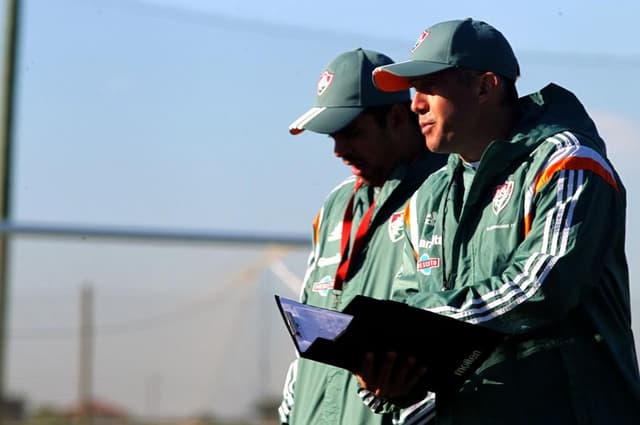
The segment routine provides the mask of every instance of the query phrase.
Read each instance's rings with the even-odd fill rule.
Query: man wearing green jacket
[[[510,45],[500,32],[486,23],[469,19],[439,23],[424,31],[412,51],[412,60],[380,67],[373,72],[377,88],[390,91],[416,88],[411,109],[417,113],[427,147],[433,152],[450,153],[446,168],[430,176],[409,203],[404,274],[394,284],[395,295],[415,306],[506,333],[506,340],[459,390],[437,394],[436,413],[440,424],[640,424],[640,379],[630,319],[629,279],[625,254],[626,189],[606,155],[605,145],[583,106],[571,92],[553,84],[519,100],[514,84],[520,69]],[[366,388],[391,398],[403,395],[373,372],[361,377]]]
[[[316,105],[291,124],[290,131],[294,135],[306,130],[328,135],[334,140],[334,152],[351,170],[353,175],[341,183],[328,195],[313,224],[312,249],[300,299],[307,304],[341,310],[358,294],[388,300],[393,292],[391,283],[402,262],[404,217],[404,208],[410,196],[431,172],[443,166],[446,157],[430,153],[424,145],[415,114],[411,113],[409,90],[391,93],[381,92],[374,87],[371,74],[375,67],[393,63],[387,56],[370,50],[356,49],[337,56],[321,74],[316,90]],[[282,404],[279,409],[280,423],[295,425],[328,425],[391,424],[393,420],[408,416],[429,418],[433,416],[433,399],[429,398],[408,410],[401,412],[393,406],[383,403],[359,387],[349,371],[299,358],[291,366],[285,382]]]

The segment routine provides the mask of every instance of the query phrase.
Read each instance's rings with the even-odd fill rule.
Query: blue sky
[[[529,3],[456,1],[447,3],[411,1],[382,6],[362,1],[302,1],[110,0],[33,0],[25,2],[19,76],[12,216],[18,221],[113,226],[132,226],[307,235],[312,218],[327,192],[349,172],[333,155],[330,138],[306,133],[294,138],[287,133],[288,124],[312,104],[318,73],[337,53],[360,46],[384,51],[397,60],[404,60],[421,30],[441,20],[471,16],[494,24],[510,39],[523,68],[518,88],[523,95],[553,81],[573,90],[583,101],[608,142],[610,155],[628,187],[628,251],[633,283],[634,317],[639,317],[640,229],[633,219],[640,211],[640,192],[636,162],[640,148],[640,86],[634,83],[640,69],[640,50],[634,30],[640,6],[637,2],[543,1]],[[231,249],[223,247],[157,245],[77,240],[33,240],[26,238],[13,243],[11,324],[14,335],[53,326],[71,330],[75,323],[77,286],[88,280],[97,285],[99,324],[161,316],[173,311],[193,311],[185,326],[105,337],[99,340],[96,392],[139,413],[183,414],[211,409],[230,415],[247,412],[249,401],[261,394],[243,394],[263,374],[253,366],[240,378],[230,373],[240,366],[219,367],[246,354],[229,336],[227,317],[236,317],[236,332],[251,336],[251,325],[235,316],[241,303],[250,303],[252,315],[262,312],[257,296],[286,290],[272,274],[260,275],[227,298],[226,305],[212,304],[210,317],[192,304],[210,297],[244,263],[260,260],[261,251]],[[17,338],[10,347],[9,389],[29,396],[34,403],[67,403],[75,397],[73,338]],[[264,391],[277,391],[291,346],[272,328],[272,372]],[[165,383],[162,407],[153,407],[143,383],[158,373]],[[296,274],[302,274],[305,253],[294,253],[283,259]],[[168,337],[175,351],[159,349]],[[248,359],[254,366],[263,360]]]
[[[206,0],[143,0],[150,4],[172,6],[201,12],[222,13],[229,16],[298,26],[305,28],[339,31],[400,40],[414,40],[425,27],[440,21],[470,17],[488,21],[508,35],[511,42],[522,49],[582,53],[638,54],[639,50],[631,34],[631,29],[635,27],[635,16],[639,9],[637,3],[631,0],[616,1],[615,8],[605,2],[593,0],[554,1],[544,0],[531,4],[516,4],[503,1],[485,1],[461,0],[451,4],[410,0],[393,4],[388,2],[377,4],[361,0],[351,1],[329,0],[321,2],[302,2],[294,0],[278,0],[263,4],[255,1],[232,0],[221,2],[213,2]]]
[[[165,226],[230,230],[304,232],[323,195],[346,173],[340,163],[332,158],[331,141],[311,136],[292,138],[286,133],[287,124],[311,103],[316,76],[336,52],[363,45],[385,51],[398,60],[404,59],[417,34],[436,20],[479,14],[509,35],[524,64],[520,92],[533,91],[550,81],[567,83],[588,105],[638,123],[634,106],[636,92],[628,86],[623,90],[614,84],[629,78],[638,65],[640,53],[628,35],[634,6],[618,6],[616,17],[598,2],[586,3],[541,2],[520,12],[522,19],[513,19],[514,10],[456,1],[456,7],[408,14],[423,2],[406,2],[403,10],[380,11],[364,2],[323,2],[305,7],[292,2],[226,2],[149,0],[81,1],[63,0],[58,2],[26,1],[20,98],[14,216],[18,219],[125,225]]]

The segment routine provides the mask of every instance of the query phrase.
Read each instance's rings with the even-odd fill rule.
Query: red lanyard
[[[338,268],[336,274],[333,287],[338,290],[342,290],[343,283],[347,276],[349,270],[351,259],[359,253],[363,246],[365,236],[370,226],[372,214],[375,208],[375,198],[363,217],[358,227],[350,254],[348,250],[353,220],[353,211],[355,195],[362,185],[362,183],[359,179],[354,188],[354,192],[350,199],[345,211],[343,220],[340,252],[341,254],[341,260]]]

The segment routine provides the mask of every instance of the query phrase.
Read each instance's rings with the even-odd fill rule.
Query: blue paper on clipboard
[[[318,338],[323,338],[329,340],[333,340],[344,332],[353,318],[353,316],[339,312],[330,310],[323,310],[303,304],[286,298],[278,297],[280,308],[285,318],[290,331],[294,338],[299,351],[305,352],[312,343]]]

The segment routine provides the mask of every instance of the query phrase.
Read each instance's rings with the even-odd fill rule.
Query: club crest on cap
[[[424,30],[421,35],[420,35],[416,41],[414,46],[411,50],[412,53],[423,43],[425,39],[429,36],[430,32],[429,30]]]
[[[317,84],[317,95],[320,96],[325,92],[331,83],[334,77],[334,73],[332,73],[327,70],[326,70],[322,72],[322,73]]]

